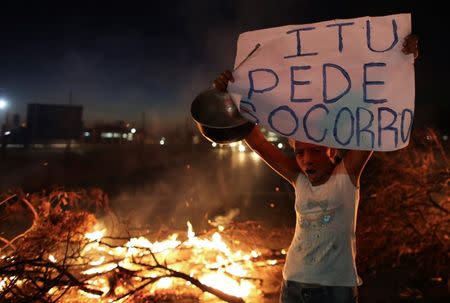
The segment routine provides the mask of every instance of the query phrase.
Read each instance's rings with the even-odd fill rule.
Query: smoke
[[[250,153],[240,153],[236,151],[231,151],[229,147],[221,149],[175,145],[165,152],[158,151],[149,156],[149,161],[160,163],[158,170],[140,179],[138,183],[121,187],[119,192],[110,198],[111,205],[123,222],[128,222],[132,225],[141,228],[145,227],[155,230],[185,229],[186,221],[190,221],[196,229],[206,229],[212,226],[225,225],[236,221],[257,220],[266,220],[270,223],[277,224],[281,221],[274,218],[287,218],[286,214],[292,205],[289,201],[293,198],[287,194],[284,182],[259,160],[255,160]],[[279,191],[280,186],[283,190]]]
[[[209,1],[183,2],[176,9],[180,16],[183,27],[186,44],[194,58],[188,58],[184,66],[177,66],[179,74],[183,74],[184,80],[179,82],[176,91],[178,92],[175,99],[178,107],[183,112],[188,112],[190,103],[203,90],[211,86],[214,79],[225,70],[232,70],[234,66],[238,37],[243,32],[276,26],[285,25],[291,22],[298,23],[309,5],[304,2],[294,1],[271,2],[251,1],[233,1],[223,2]],[[297,16],[289,14],[294,8],[300,12]],[[183,48],[184,53],[187,50]]]
[[[142,226],[158,229],[184,228],[187,220],[196,226],[205,226],[207,220],[216,214],[226,203],[227,193],[217,186],[218,181],[223,177],[223,171],[215,169],[207,154],[199,155],[200,157],[196,159],[187,156],[192,152],[180,149],[180,153],[173,151],[164,155],[158,152],[158,163],[163,163],[156,174],[140,181],[140,184],[124,188],[117,196],[111,199],[111,205],[124,220]],[[180,144],[181,149],[185,148]]]

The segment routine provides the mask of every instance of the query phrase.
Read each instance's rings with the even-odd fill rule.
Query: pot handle
[[[261,45],[260,43],[257,43],[252,51],[233,69],[233,72],[237,70],[240,66],[252,56]]]

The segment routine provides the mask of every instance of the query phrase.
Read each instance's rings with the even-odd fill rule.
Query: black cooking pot
[[[255,126],[255,124],[242,117],[238,109],[228,93],[219,91],[213,88],[204,91],[195,98],[191,105],[191,114],[194,121],[201,134],[209,140],[218,143],[230,143],[242,140],[250,133]]]
[[[204,126],[199,123],[196,123],[199,130],[202,135],[206,138],[212,142],[220,143],[223,144],[227,144],[243,140],[247,137],[255,126],[255,124],[251,122],[246,122],[246,123],[235,127],[229,128],[216,128]]]

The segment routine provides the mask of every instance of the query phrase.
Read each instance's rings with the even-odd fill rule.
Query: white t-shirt
[[[332,174],[327,182],[318,186],[313,186],[305,175],[301,173],[297,177],[295,185],[295,195],[296,226],[294,236],[287,254],[286,261],[283,271],[283,279],[293,281],[330,286],[354,286],[363,284],[357,273],[355,260],[356,254],[356,245],[355,236],[357,212],[359,199],[359,189],[354,186],[347,172],[343,160],[334,169]]]

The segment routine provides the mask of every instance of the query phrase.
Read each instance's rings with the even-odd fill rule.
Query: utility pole
[[[67,159],[71,150],[71,143],[72,139],[70,138],[69,137],[68,142],[66,146],[66,157]],[[69,105],[72,105],[72,90],[70,90],[69,95]]]
[[[146,125],[146,118],[145,111],[143,111],[142,114],[142,128],[141,126],[142,130],[141,132],[142,134],[142,143],[145,143],[146,141],[147,134]]]

